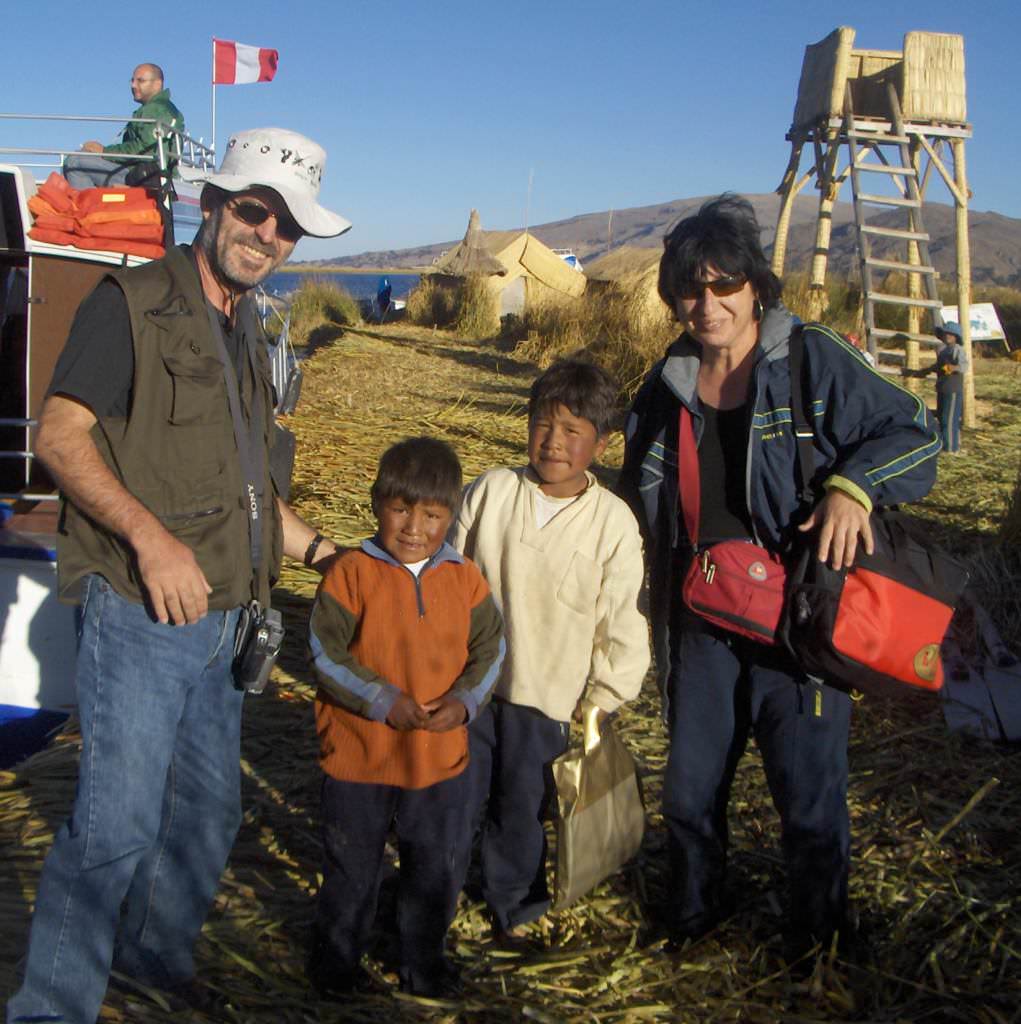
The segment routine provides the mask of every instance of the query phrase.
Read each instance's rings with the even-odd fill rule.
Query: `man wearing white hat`
[[[81,601],[81,630],[76,682],[83,744],[76,802],[43,867],[22,987],[7,1004],[7,1024],[23,1021],[95,1022],[111,968],[194,1006],[207,1007],[212,994],[194,979],[193,949],[241,819],[239,758],[242,688],[256,689],[274,633],[267,628],[255,640],[245,624],[267,606],[282,554],[319,566],[336,548],[288,508],[269,464],[274,429],[269,366],[249,291],[287,259],[301,235],[336,236],[350,223],[317,203],[326,154],[315,142],[293,132],[270,128],[237,133],[231,140],[219,172],[208,175],[201,196],[203,224],[193,246],[175,247],[155,262],[112,273],[83,301],[55,371],[41,417],[36,450],[62,490],[62,529],[57,543],[61,598]]]

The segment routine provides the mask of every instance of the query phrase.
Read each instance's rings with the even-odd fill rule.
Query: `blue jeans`
[[[80,190],[95,187],[106,187],[125,186],[127,175],[138,162],[109,159],[99,154],[83,153],[69,154],[64,158],[62,172],[71,187]]]
[[[7,1021],[54,1020],[74,1024],[93,1024],[100,1009],[117,943],[117,969],[157,986],[184,980],[194,975],[193,946],[202,926],[240,822],[240,714],[243,695],[233,687],[230,670],[238,611],[212,612],[195,624],[174,627],[153,622],[143,607],[123,599],[99,576],[86,579],[76,677],[82,744],[77,793],[70,818],[59,830],[43,868],[30,936],[24,983],[7,1005]]]
[[[672,878],[668,912],[678,939],[709,930],[725,911],[724,884],[728,845],[727,812],[731,785],[750,734],[756,738],[773,802],[780,816],[790,895],[789,932],[795,936],[812,936],[821,941],[844,925],[850,857],[849,821],[846,801],[850,699],[842,692],[807,680],[781,651],[699,626],[689,627],[675,619],[671,631],[671,660],[668,681],[670,746],[663,787],[663,815],[667,827]]]

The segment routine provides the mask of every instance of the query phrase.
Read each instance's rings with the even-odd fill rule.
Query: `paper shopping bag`
[[[644,830],[644,810],[633,757],[608,721],[600,729],[597,723],[598,708],[587,704],[584,713],[584,744],[567,751],[553,762],[552,769],[557,791],[558,814],[554,909],[561,909],[581,897],[618,869],[639,850]]]

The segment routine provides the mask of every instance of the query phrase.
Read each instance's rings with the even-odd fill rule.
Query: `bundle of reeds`
[[[315,278],[311,278],[304,281],[294,294],[290,304],[290,340],[293,345],[300,348],[311,344],[322,343],[324,331],[330,334],[330,340],[337,336],[337,328],[361,324],[362,319],[358,304],[344,288],[334,283]]]

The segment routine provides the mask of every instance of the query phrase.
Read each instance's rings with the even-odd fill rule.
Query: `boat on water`
[[[580,260],[572,249],[568,248],[554,248],[551,251],[573,269],[582,272],[583,268]]]
[[[55,548],[59,500],[52,481],[33,455],[34,429],[52,372],[79,302],[111,268],[143,264],[150,257],[31,238],[33,216],[28,204],[70,151],[57,148],[26,149],[0,146],[0,769],[45,743],[48,733],[65,718],[76,702],[73,687],[75,644],[74,608],[57,602]],[[157,153],[127,158],[146,164],[145,186],[163,213],[164,246],[192,241],[200,223],[199,189],[172,176],[176,164],[211,169],[215,158],[212,149],[164,124],[147,120],[156,127]],[[0,123],[14,120],[31,123],[33,139],[44,138],[55,122],[110,120],[123,125],[125,118],[0,114]]]

